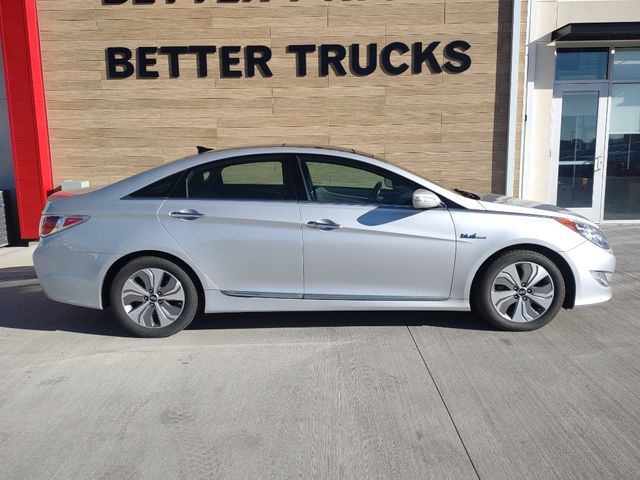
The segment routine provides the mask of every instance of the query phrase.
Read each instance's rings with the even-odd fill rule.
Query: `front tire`
[[[553,261],[539,252],[528,250],[512,250],[501,255],[492,261],[483,272],[472,293],[472,307],[473,311],[495,326],[503,330],[520,331],[530,331],[544,326],[554,318],[562,306],[565,295],[565,283],[562,274]]]
[[[133,259],[122,267],[113,280],[110,293],[111,306],[118,321],[130,332],[139,337],[164,337],[172,335],[187,327],[198,313],[199,301],[198,293],[194,282],[184,269],[172,262],[163,258],[147,256]]]

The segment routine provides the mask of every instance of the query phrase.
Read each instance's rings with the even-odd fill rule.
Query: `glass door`
[[[640,221],[640,48],[615,48],[612,65],[612,77],[606,171],[606,179],[603,221]]]
[[[553,101],[554,123],[553,127],[552,170],[550,177],[552,184],[550,191],[555,193],[555,202],[558,206],[566,208],[597,222],[601,221],[603,187],[608,91],[608,84],[589,83],[591,84],[568,84],[556,85]]]

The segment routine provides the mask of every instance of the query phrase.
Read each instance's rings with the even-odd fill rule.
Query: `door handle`
[[[331,220],[326,219],[322,219],[317,221],[310,221],[305,224],[309,227],[325,231],[340,229],[342,226],[336,223]]]
[[[176,218],[184,220],[197,220],[205,215],[193,209],[184,209],[179,211],[174,211],[169,214],[172,218]]]
[[[598,155],[595,159],[595,164],[596,166],[595,171],[598,171],[603,170],[604,166],[604,158],[602,155]]]

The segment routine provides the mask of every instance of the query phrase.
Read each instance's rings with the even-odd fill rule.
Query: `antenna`
[[[206,147],[202,146],[198,146],[196,147],[197,149],[198,155],[214,150],[211,148]]]

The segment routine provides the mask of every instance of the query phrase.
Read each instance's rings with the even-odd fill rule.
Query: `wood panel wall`
[[[443,184],[482,192],[503,191],[506,154],[511,6],[510,0],[320,0],[223,3],[212,0],[197,5],[191,0],[176,0],[174,4],[137,5],[107,6],[100,0],[38,0],[43,62],[55,183],[68,179],[89,179],[93,185],[106,184],[147,168],[194,153],[196,144],[216,148],[262,144],[318,144],[354,148],[378,155]],[[319,77],[312,62],[309,76],[296,78],[294,57],[285,54],[286,44],[368,43],[452,41],[460,39],[470,42],[471,69],[463,73],[389,76],[379,71],[367,77]],[[195,59],[181,59],[181,78],[169,79],[166,55],[158,56],[159,79],[106,79],[105,48],[112,46],[136,47],[192,44],[233,45],[263,44],[273,48],[272,78],[220,79],[215,55],[210,77],[197,79]]]

